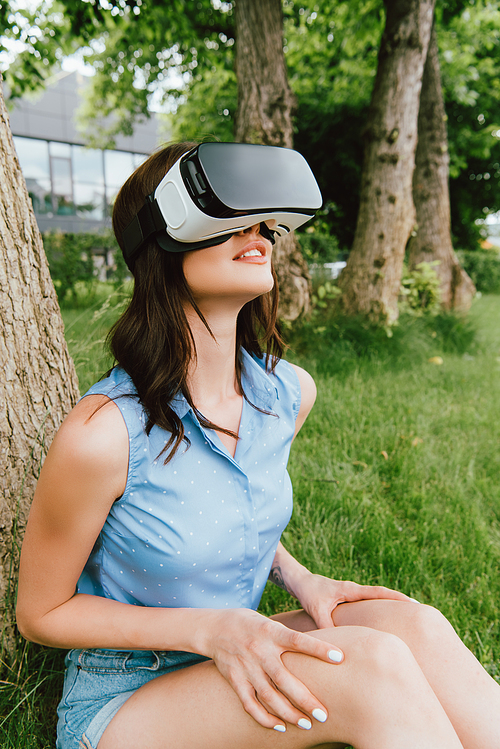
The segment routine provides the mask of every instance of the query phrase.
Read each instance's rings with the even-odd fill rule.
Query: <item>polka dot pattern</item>
[[[130,435],[129,476],[124,494],[113,506],[78,584],[79,592],[91,593],[143,606],[232,608],[241,607],[257,608],[281,534],[288,523],[292,509],[292,492],[286,466],[300,401],[300,389],[295,371],[285,361],[278,362],[274,374],[266,374],[264,362],[243,352],[242,386],[254,405],[275,415],[263,414],[244,400],[238,443],[234,459],[226,450],[216,432],[203,429],[183,397],[178,395],[171,403],[182,422],[192,444],[188,450],[180,449],[166,467],[158,456],[166,441],[165,432],[156,426],[146,436],[144,413],[136,398],[116,396],[135,393],[131,381],[121,369],[116,368],[107,379],[94,386],[88,393],[103,393],[116,400]]]

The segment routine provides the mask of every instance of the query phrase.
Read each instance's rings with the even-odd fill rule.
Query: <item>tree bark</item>
[[[435,270],[440,280],[441,304],[446,309],[468,310],[476,289],[471,279],[461,267],[452,245],[451,232],[449,188],[449,160],[446,118],[441,82],[436,30],[434,24],[431,36],[423,77],[418,124],[418,142],[416,152],[416,163],[413,178],[413,197],[416,210],[417,232],[410,240],[408,249],[410,267],[413,268],[421,262],[440,261]]]
[[[281,0],[235,0],[236,68],[238,87],[238,106],[236,116],[235,138],[237,142],[256,143],[293,148],[293,126],[292,117],[296,99],[289,86],[283,48],[283,21]],[[280,316],[291,321],[308,310],[310,303],[310,283],[307,265],[300,252],[296,239],[293,234],[277,240],[274,252],[274,263],[279,280],[280,294]]]
[[[342,303],[347,314],[366,316],[378,324],[391,325],[398,317],[398,302],[405,248],[415,222],[415,212],[412,196],[412,181],[417,140],[417,124],[422,77],[430,37],[435,0],[385,0],[386,12],[386,24],[379,51],[377,72],[364,137],[364,160],[358,218],[353,246],[346,266],[339,279],[339,285],[343,292]]]
[[[77,377],[65,343],[63,325],[57,300],[31,204],[15,151],[0,84],[0,356],[4,373],[0,380],[0,612],[2,623],[1,649],[3,657],[14,652],[14,603],[20,545],[41,461],[63,417],[78,397]]]

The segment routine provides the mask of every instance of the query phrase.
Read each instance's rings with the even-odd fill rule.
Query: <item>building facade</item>
[[[136,167],[159,145],[159,119],[153,115],[150,119],[136,125],[132,137],[117,136],[115,149],[104,150],[86,147],[83,136],[77,127],[78,110],[82,100],[82,92],[89,79],[76,72],[61,72],[55,76],[42,94],[32,101],[24,99],[16,102],[10,114],[10,123],[18,156],[32,202],[40,231],[88,232],[110,227],[111,206],[119,188]]]

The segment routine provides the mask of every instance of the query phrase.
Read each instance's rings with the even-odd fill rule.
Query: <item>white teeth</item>
[[[249,251],[240,256],[240,258],[246,257],[257,256],[261,256],[262,254],[259,250],[255,249],[253,249]]]

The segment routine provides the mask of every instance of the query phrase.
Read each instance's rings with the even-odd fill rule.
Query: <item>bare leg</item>
[[[314,634],[341,647],[345,654],[345,662],[337,666],[298,653],[284,653],[283,659],[289,669],[305,682],[328,709],[329,717],[325,723],[313,722],[313,728],[308,731],[288,724],[286,734],[263,728],[245,713],[236,695],[211,661],[157,678],[138,690],[123,706],[112,720],[99,743],[98,749],[191,749],[202,746],[206,749],[303,749],[321,746],[325,749],[337,749],[351,743],[358,749],[437,749],[461,749],[461,744],[451,724],[408,648],[399,638],[362,627],[347,627],[326,629]]]
[[[333,620],[336,627],[360,625],[397,635],[408,645],[429,683],[448,715],[465,749],[488,749],[500,746],[500,687],[487,673],[458,637],[448,621],[435,609],[426,605],[384,600],[377,600],[343,604],[334,611]],[[313,620],[303,611],[279,615],[274,617],[293,629],[308,631],[315,626]]]

